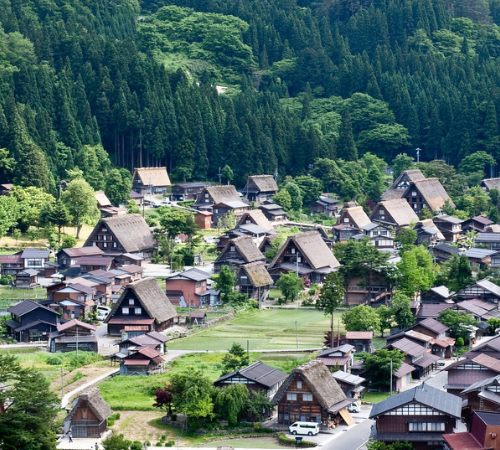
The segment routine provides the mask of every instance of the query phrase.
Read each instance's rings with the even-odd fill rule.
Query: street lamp
[[[421,150],[420,148],[416,148],[417,159],[417,163],[419,163],[419,157]]]

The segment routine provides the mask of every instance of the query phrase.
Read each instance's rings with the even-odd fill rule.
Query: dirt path
[[[112,428],[116,434],[123,434],[126,439],[133,441],[139,441],[142,443],[149,440],[151,444],[154,445],[159,441],[163,434],[167,437],[166,441],[173,440],[177,444],[176,435],[167,430],[156,427],[149,424],[152,420],[161,418],[166,413],[158,411],[120,411],[120,419],[116,421]],[[180,441],[180,445],[183,446],[189,445],[189,441],[185,440],[181,436]]]

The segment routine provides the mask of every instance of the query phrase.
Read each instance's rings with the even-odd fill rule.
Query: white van
[[[314,422],[296,422],[288,427],[291,434],[296,435],[298,434],[311,436],[319,434],[319,424]]]

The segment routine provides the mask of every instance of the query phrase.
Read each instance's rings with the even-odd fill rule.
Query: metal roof
[[[213,383],[220,383],[236,375],[239,375],[256,382],[269,388],[273,386],[277,383],[284,380],[288,377],[288,374],[265,364],[259,361],[258,361],[244,368],[232,372],[218,379]]]
[[[477,248],[471,248],[462,253],[465,255],[469,258],[484,258],[492,255],[497,252],[497,250],[493,250]]]
[[[440,251],[444,253],[455,254],[459,254],[460,252],[460,250],[459,249],[448,244],[439,244],[434,247],[434,250],[436,250]]]
[[[202,281],[207,279],[210,278],[210,274],[201,270],[194,268],[188,270],[168,278],[166,279],[174,279],[185,278],[189,279],[193,281]]]
[[[57,312],[38,303],[34,302],[30,300],[25,300],[9,308],[7,311],[17,316],[22,316],[34,310],[34,309],[41,308],[57,315]]]
[[[417,402],[423,405],[434,409],[459,419],[461,416],[461,409],[462,399],[459,397],[436,388],[432,387],[425,383],[419,386],[388,398],[384,401],[373,405],[369,418],[373,418],[411,402]]]
[[[349,384],[354,385],[358,385],[364,382],[365,380],[366,379],[340,370],[338,371],[337,371],[332,374],[337,381],[340,381]]]
[[[475,242],[479,243],[500,242],[500,233],[496,233],[484,232],[478,234],[475,239]]]
[[[48,250],[42,250],[30,248],[25,250],[24,250],[21,256],[22,259],[31,258],[35,258],[37,259],[42,258],[44,259],[49,257],[50,253]]]

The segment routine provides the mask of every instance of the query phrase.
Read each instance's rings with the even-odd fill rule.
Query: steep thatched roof
[[[244,213],[237,225],[238,226],[246,224],[248,220],[258,226],[267,230],[272,230],[273,226],[260,209],[255,210],[251,210]]]
[[[374,209],[370,217],[371,220],[379,221],[386,223],[392,223],[399,227],[407,226],[412,222],[416,224],[418,222],[419,218],[409,204],[405,199],[396,199],[392,200],[379,202]],[[384,210],[385,219],[380,219],[380,210]]]
[[[488,191],[495,188],[500,189],[500,178],[489,178],[491,179],[486,179],[482,180],[482,184],[486,187]]]
[[[420,220],[417,224],[416,229],[421,228],[431,228],[436,231],[436,235],[438,239],[444,241],[446,240],[444,236],[440,230],[438,229],[433,220],[434,219],[423,219],[425,220]]]
[[[230,250],[231,247],[234,246],[236,251],[239,253],[246,263],[257,261],[265,261],[265,257],[255,244],[251,236],[241,236],[237,238],[230,239],[226,245],[217,259],[216,262],[222,261],[226,259],[226,255]]]
[[[103,191],[96,191],[94,194],[98,204],[98,207],[102,207],[111,206],[111,202]]]
[[[99,392],[99,388],[94,386],[88,389],[79,395],[74,406],[68,415],[65,419],[65,421],[70,421],[73,416],[83,403],[87,402],[89,406],[96,416],[100,422],[104,421],[112,414],[112,410],[106,402],[102,397]]]
[[[167,171],[166,167],[150,167],[146,168],[136,168],[134,172],[133,178],[134,180],[138,178],[140,179],[143,186],[148,186],[159,187],[170,186],[171,184]]]
[[[245,271],[249,279],[254,287],[260,287],[272,285],[273,281],[266,268],[262,261],[259,261],[247,264],[241,266],[241,270]]]
[[[271,268],[279,258],[281,254],[287,247],[290,241],[292,241],[301,253],[307,260],[313,269],[318,269],[326,267],[335,268],[340,267],[340,264],[335,257],[322,238],[319,232],[315,231],[308,232],[290,236],[285,244],[280,250],[273,261],[270,265]]]
[[[352,220],[354,225],[358,228],[360,228],[372,222],[371,221],[368,216],[364,211],[362,206],[355,206],[353,207],[344,207],[340,214],[342,219],[344,214],[348,214]]]
[[[249,176],[248,179],[247,184],[243,191],[244,191],[245,193],[247,186],[249,190],[256,190],[259,192],[278,192],[278,187],[272,175],[255,175],[253,176]]]
[[[402,198],[407,187],[409,183],[416,181],[424,180],[425,178],[421,171],[418,169],[410,169],[412,170],[403,171],[394,182],[390,188],[382,195],[382,200],[387,201]]]
[[[417,189],[428,205],[431,211],[441,211],[446,201],[448,201],[453,208],[455,205],[442,185],[438,178],[428,178],[426,179],[414,182],[408,187],[407,192],[411,192],[412,189]]]
[[[327,409],[342,401],[346,400],[346,396],[331,373],[326,366],[323,361],[318,359],[302,365],[294,369],[287,379],[282,385],[272,400],[274,404],[277,404],[286,392],[292,382],[298,374],[308,386],[313,394],[320,404],[322,408]]]
[[[211,204],[206,202],[205,201],[205,193],[209,192],[208,193],[211,199],[213,204],[217,204],[226,202],[231,201],[241,201],[240,197],[233,185],[223,185],[219,186],[206,187],[198,196],[197,199],[196,204]]]
[[[172,305],[164,292],[159,285],[155,278],[146,278],[127,285],[121,296],[114,305],[113,308],[104,321],[106,324],[110,320],[124,299],[128,297],[130,289],[134,292],[136,297],[150,317],[155,319],[156,324],[163,323],[177,316],[176,310]]]
[[[88,247],[93,245],[94,235],[100,230],[102,226],[106,226],[113,235],[118,243],[129,253],[136,253],[148,250],[152,250],[154,246],[153,236],[149,227],[143,217],[139,214],[129,214],[113,217],[104,218],[100,220],[87,240],[84,246]]]

